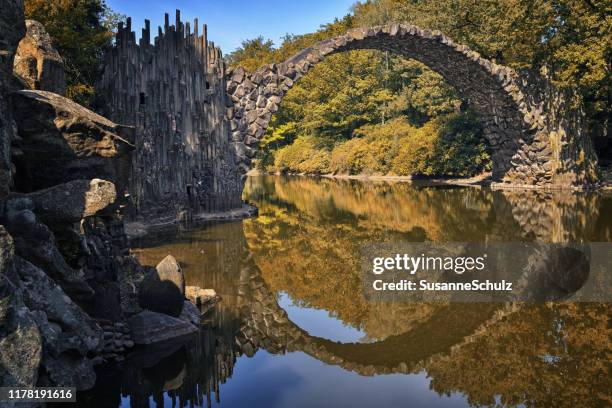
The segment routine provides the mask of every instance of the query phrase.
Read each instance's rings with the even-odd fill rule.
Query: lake
[[[612,404],[609,368],[612,348],[609,304],[560,302],[535,304],[469,303],[369,302],[362,293],[359,259],[360,246],[369,242],[502,242],[525,241],[558,242],[608,242],[612,240],[612,198],[611,194],[531,191],[493,191],[487,188],[298,177],[260,176],[248,178],[243,197],[260,208],[258,217],[241,221],[209,224],[150,237],[135,243],[137,256],[143,264],[154,265],[170,253],[183,265],[187,284],[215,289],[222,299],[214,312],[206,316],[201,334],[187,343],[139,353],[131,357],[121,369],[100,369],[95,389],[82,394],[83,406],[127,407],[170,406],[257,407],[456,407],[479,406],[598,407]]]

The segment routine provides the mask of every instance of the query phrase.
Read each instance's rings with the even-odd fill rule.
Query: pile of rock
[[[98,323],[102,327],[104,340],[102,350],[100,357],[104,360],[101,362],[114,361],[119,362],[124,360],[124,353],[128,350],[134,347],[134,342],[132,338],[129,326],[123,322],[115,322],[103,319],[97,319]]]
[[[211,310],[212,310],[220,298],[213,289],[202,289],[197,286],[186,286],[185,291],[185,295],[188,300],[198,307],[202,314],[203,315],[207,314]]]
[[[202,307],[206,314],[214,305],[218,298],[212,289],[205,290],[195,286],[186,286],[182,268],[173,256],[167,255],[155,268],[150,270],[140,284],[139,295],[139,304],[144,310],[133,316],[128,321],[133,339],[136,344],[147,345],[183,337],[197,332],[201,323]]]

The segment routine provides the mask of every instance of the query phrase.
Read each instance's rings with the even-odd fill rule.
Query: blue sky
[[[208,24],[208,38],[221,48],[224,54],[228,54],[240,45],[243,40],[254,38],[260,35],[271,39],[278,45],[281,37],[288,33],[293,34],[301,34],[314,31],[322,24],[330,22],[336,17],[341,17],[348,13],[351,6],[357,0],[303,0],[297,1],[275,0],[127,0],[105,0],[113,10],[131,17],[133,28],[138,38],[145,18],[151,19],[152,37],[157,34],[157,25],[163,26],[165,12],[169,12],[171,25],[173,23],[176,8],[181,10],[181,21],[192,21],[198,17],[200,24]]]

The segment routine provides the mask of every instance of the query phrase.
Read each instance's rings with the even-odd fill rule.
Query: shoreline
[[[413,183],[414,182],[427,182],[443,184],[487,186],[492,183],[490,172],[482,173],[472,177],[459,178],[461,177],[414,176],[373,175],[361,174],[357,175],[339,174],[331,174],[289,173],[279,173],[281,172],[271,173],[254,170],[250,170],[246,176],[278,176],[282,175],[293,176],[311,177],[348,180],[379,181],[389,181]]]
[[[241,207],[228,210],[209,213],[195,213],[186,218],[182,219],[175,216],[161,217],[149,219],[126,220],[124,228],[131,248],[135,240],[143,239],[152,234],[162,234],[174,232],[208,222],[229,221],[234,221],[249,218],[257,215],[258,211],[257,207],[248,203],[244,203]]]
[[[320,174],[298,173],[270,173],[257,170],[251,170],[245,175],[250,176],[282,176],[280,175],[347,180],[374,181],[379,181],[426,184],[439,185],[481,187],[488,187],[495,190],[511,190],[522,189],[531,190],[554,191],[612,191],[612,180],[604,177],[599,185],[591,187],[575,187],[563,188],[551,186],[538,186],[528,185],[508,184],[492,181],[490,172],[482,173],[476,176],[463,178],[459,177],[413,176],[366,175],[366,174],[353,175],[343,174]]]

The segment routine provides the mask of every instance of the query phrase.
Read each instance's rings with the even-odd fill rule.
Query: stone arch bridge
[[[240,170],[244,175],[249,169],[259,143],[270,121],[272,114],[277,111],[284,96],[294,83],[319,62],[333,54],[351,50],[368,49],[387,51],[420,61],[445,78],[481,117],[485,135],[492,149],[493,181],[513,186],[568,188],[589,186],[597,180],[596,156],[582,125],[581,112],[569,107],[569,98],[556,90],[543,78],[525,73],[520,74],[509,68],[485,59],[467,47],[456,43],[438,31],[430,31],[406,24],[392,24],[384,26],[354,29],[341,36],[320,42],[304,50],[282,63],[267,65],[248,75],[242,67],[227,71],[227,93],[231,98],[231,106],[227,111]]]

